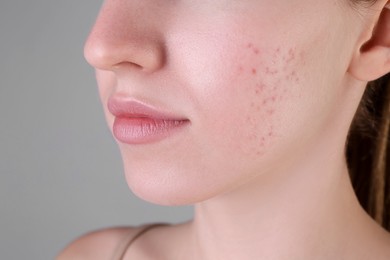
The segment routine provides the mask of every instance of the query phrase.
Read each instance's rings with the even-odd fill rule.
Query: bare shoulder
[[[57,260],[86,260],[90,259],[97,260],[103,259],[101,260],[111,259],[116,250],[123,240],[130,236],[135,236],[139,231],[142,227],[117,227],[113,228],[108,228],[95,231],[86,234],[76,239],[72,242],[57,256]]]

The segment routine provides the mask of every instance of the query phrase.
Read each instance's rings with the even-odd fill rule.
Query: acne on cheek
[[[238,64],[238,77],[250,78],[249,82],[254,82],[244,89],[250,96],[249,100],[250,112],[246,117],[246,125],[249,126],[248,139],[254,144],[255,154],[259,156],[264,153],[268,144],[277,136],[276,125],[278,121],[279,114],[282,113],[283,103],[288,98],[291,87],[300,83],[300,77],[296,70],[298,65],[304,63],[304,56],[303,52],[299,52],[294,48],[285,48],[277,47],[272,50],[262,50],[252,43],[247,43],[244,48],[246,59],[242,59],[248,63]]]

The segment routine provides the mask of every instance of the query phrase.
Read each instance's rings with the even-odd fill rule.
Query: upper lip
[[[134,99],[119,99],[112,97],[114,98],[109,98],[107,106],[110,113],[117,117],[142,118],[160,119],[169,120],[187,120],[186,118],[176,115],[168,111],[164,111],[164,110]]]

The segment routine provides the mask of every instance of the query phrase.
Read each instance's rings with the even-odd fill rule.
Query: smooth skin
[[[385,0],[379,0],[370,7],[355,6],[347,0],[322,1],[318,0],[208,0],[202,1],[106,0],[85,46],[85,57],[96,70],[98,85],[108,124],[112,130],[114,118],[107,109],[108,98],[136,99],[189,120],[189,126],[161,141],[150,144],[131,145],[118,142],[123,160],[127,183],[134,193],[145,200],[162,205],[195,204],[195,218],[188,223],[152,230],[139,239],[127,253],[124,259],[241,259],[300,259],[390,259],[390,236],[361,209],[351,186],[345,160],[344,149],[349,127],[368,81],[376,79],[390,71],[390,11]],[[126,232],[137,232],[137,228],[99,230],[73,242],[58,259],[108,259]]]

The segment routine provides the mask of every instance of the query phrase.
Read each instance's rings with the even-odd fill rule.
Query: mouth
[[[108,109],[115,118],[113,126],[113,133],[115,138],[119,141],[123,143],[132,145],[152,143],[160,141],[169,137],[177,133],[190,123],[189,119],[171,113],[136,100],[125,100],[110,98],[108,102]]]

